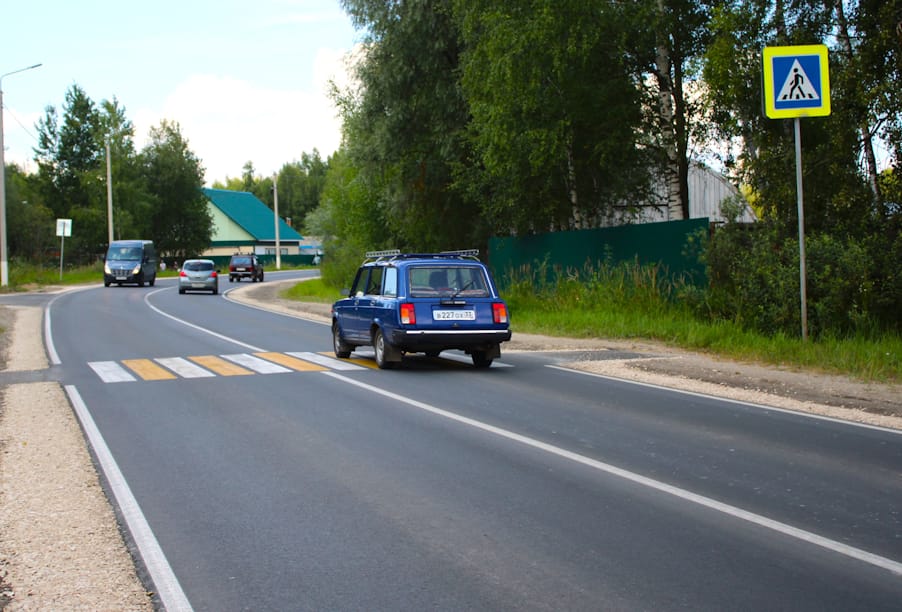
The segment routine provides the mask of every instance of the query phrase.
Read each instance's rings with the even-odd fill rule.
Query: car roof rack
[[[382,262],[383,261],[388,262],[400,259],[469,259],[478,260],[479,249],[475,249],[444,251],[436,253],[402,253],[397,248],[392,250],[374,251],[370,251],[366,253],[366,259],[364,263]]]

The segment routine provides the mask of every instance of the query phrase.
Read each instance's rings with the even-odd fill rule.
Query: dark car
[[[236,254],[231,257],[229,265],[229,282],[237,282],[244,278],[248,278],[255,282],[263,282],[264,278],[264,271],[263,266],[254,254]]]
[[[133,283],[141,287],[146,283],[152,287],[155,283],[158,260],[153,241],[146,240],[118,240],[110,243],[104,258],[104,286],[108,287],[114,283],[120,286],[125,283]]]
[[[381,368],[389,368],[400,362],[405,353],[423,353],[435,357],[444,350],[458,349],[470,355],[476,368],[489,368],[494,358],[500,358],[500,344],[511,339],[507,306],[499,296],[489,269],[476,257],[479,251],[461,251],[421,254],[402,254],[398,251],[367,252],[367,259],[360,267],[347,296],[334,303],[332,309],[332,330],[334,351],[337,357],[346,359],[357,346],[373,346],[377,365]]]

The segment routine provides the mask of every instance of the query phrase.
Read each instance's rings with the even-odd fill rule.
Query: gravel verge
[[[0,410],[0,610],[80,610],[91,611],[154,610],[154,599],[141,582],[114,512],[102,486],[81,430],[67,398],[58,383],[9,384],[2,388]],[[505,345],[502,352],[549,352],[563,365],[591,373],[902,430],[902,386],[863,383],[843,377],[718,359],[707,355],[677,350],[662,344],[594,339],[568,339],[517,333],[515,326],[513,340]],[[42,308],[0,307],[0,370],[27,371],[48,368],[42,340]],[[286,314],[329,323],[330,305],[300,303],[278,297],[286,282],[270,281],[240,287],[228,293],[231,299]]]

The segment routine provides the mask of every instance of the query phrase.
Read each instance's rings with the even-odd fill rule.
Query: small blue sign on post
[[[767,117],[774,119],[826,116],[830,114],[830,92],[827,47],[823,45],[804,45],[800,46],[765,47],[763,53],[764,93],[765,112]]]

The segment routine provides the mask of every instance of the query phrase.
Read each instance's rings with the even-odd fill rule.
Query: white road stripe
[[[133,376],[115,361],[101,361],[99,362],[89,362],[88,364],[105,383],[124,382],[128,382],[137,380]]]
[[[113,493],[120,511],[150,575],[164,609],[168,612],[191,612],[193,609],[182,588],[130,488],[78,391],[75,386],[67,385],[65,389],[107,481]]]
[[[597,470],[734,517],[883,569],[902,576],[902,563],[816,534],[666,483],[554,446],[550,444],[460,415],[433,406],[332,372],[324,372],[323,374],[344,382],[433,414],[486,432]]]
[[[179,357],[174,358],[158,358],[153,360],[183,378],[194,378],[215,377],[215,374],[186,359]]]
[[[293,370],[249,354],[234,354],[230,355],[221,355],[221,357],[261,374],[284,373],[293,372]]]
[[[348,371],[357,370],[366,370],[367,368],[316,353],[310,352],[287,352],[288,355],[326,367],[331,369]]]

